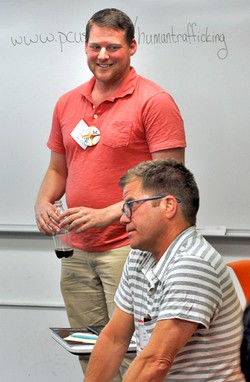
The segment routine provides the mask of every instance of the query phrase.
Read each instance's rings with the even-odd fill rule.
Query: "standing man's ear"
[[[137,49],[137,43],[135,39],[133,39],[130,46],[130,56],[132,56],[136,53]]]

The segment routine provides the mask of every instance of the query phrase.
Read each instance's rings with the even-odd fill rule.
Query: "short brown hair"
[[[121,30],[125,31],[126,40],[129,47],[134,39],[134,27],[133,23],[129,17],[123,12],[117,9],[113,8],[106,8],[95,13],[90,19],[87,23],[86,27],[85,36],[85,42],[89,42],[90,28],[95,24],[101,27],[105,27],[117,30]]]

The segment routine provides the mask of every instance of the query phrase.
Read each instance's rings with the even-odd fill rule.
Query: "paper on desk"
[[[64,340],[69,341],[79,342],[89,344],[94,344],[96,343],[96,339],[88,339],[75,337],[68,335],[70,336],[65,337]]]

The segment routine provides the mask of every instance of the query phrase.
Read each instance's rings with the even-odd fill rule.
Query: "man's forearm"
[[[162,363],[161,362],[153,364],[148,359],[142,360],[141,361],[140,357],[136,357],[129,367],[123,378],[123,382],[162,382],[164,381],[167,374],[167,372],[169,368],[167,368],[165,363],[160,364]]]
[[[121,364],[127,349],[115,344],[105,335],[100,335],[98,340],[92,352],[88,366],[86,375],[83,382],[110,382],[117,373]]]
[[[56,172],[49,169],[45,175],[40,187],[37,197],[36,204],[38,204],[42,200],[46,200],[52,203],[57,199],[61,198],[65,191],[65,189],[66,179]]]
[[[123,203],[122,201],[115,204],[109,206],[105,208],[104,209],[106,217],[105,221],[106,220],[108,224],[108,225],[113,223],[119,220],[122,214],[122,209]]]

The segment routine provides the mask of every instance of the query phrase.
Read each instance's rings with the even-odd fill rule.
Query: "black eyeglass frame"
[[[152,200],[156,200],[161,199],[169,195],[167,194],[164,195],[156,196],[145,198],[134,200],[128,201],[124,203],[121,211],[127,218],[131,219],[133,214],[133,205],[136,203],[144,202]],[[180,200],[176,198],[177,203],[180,203]]]

